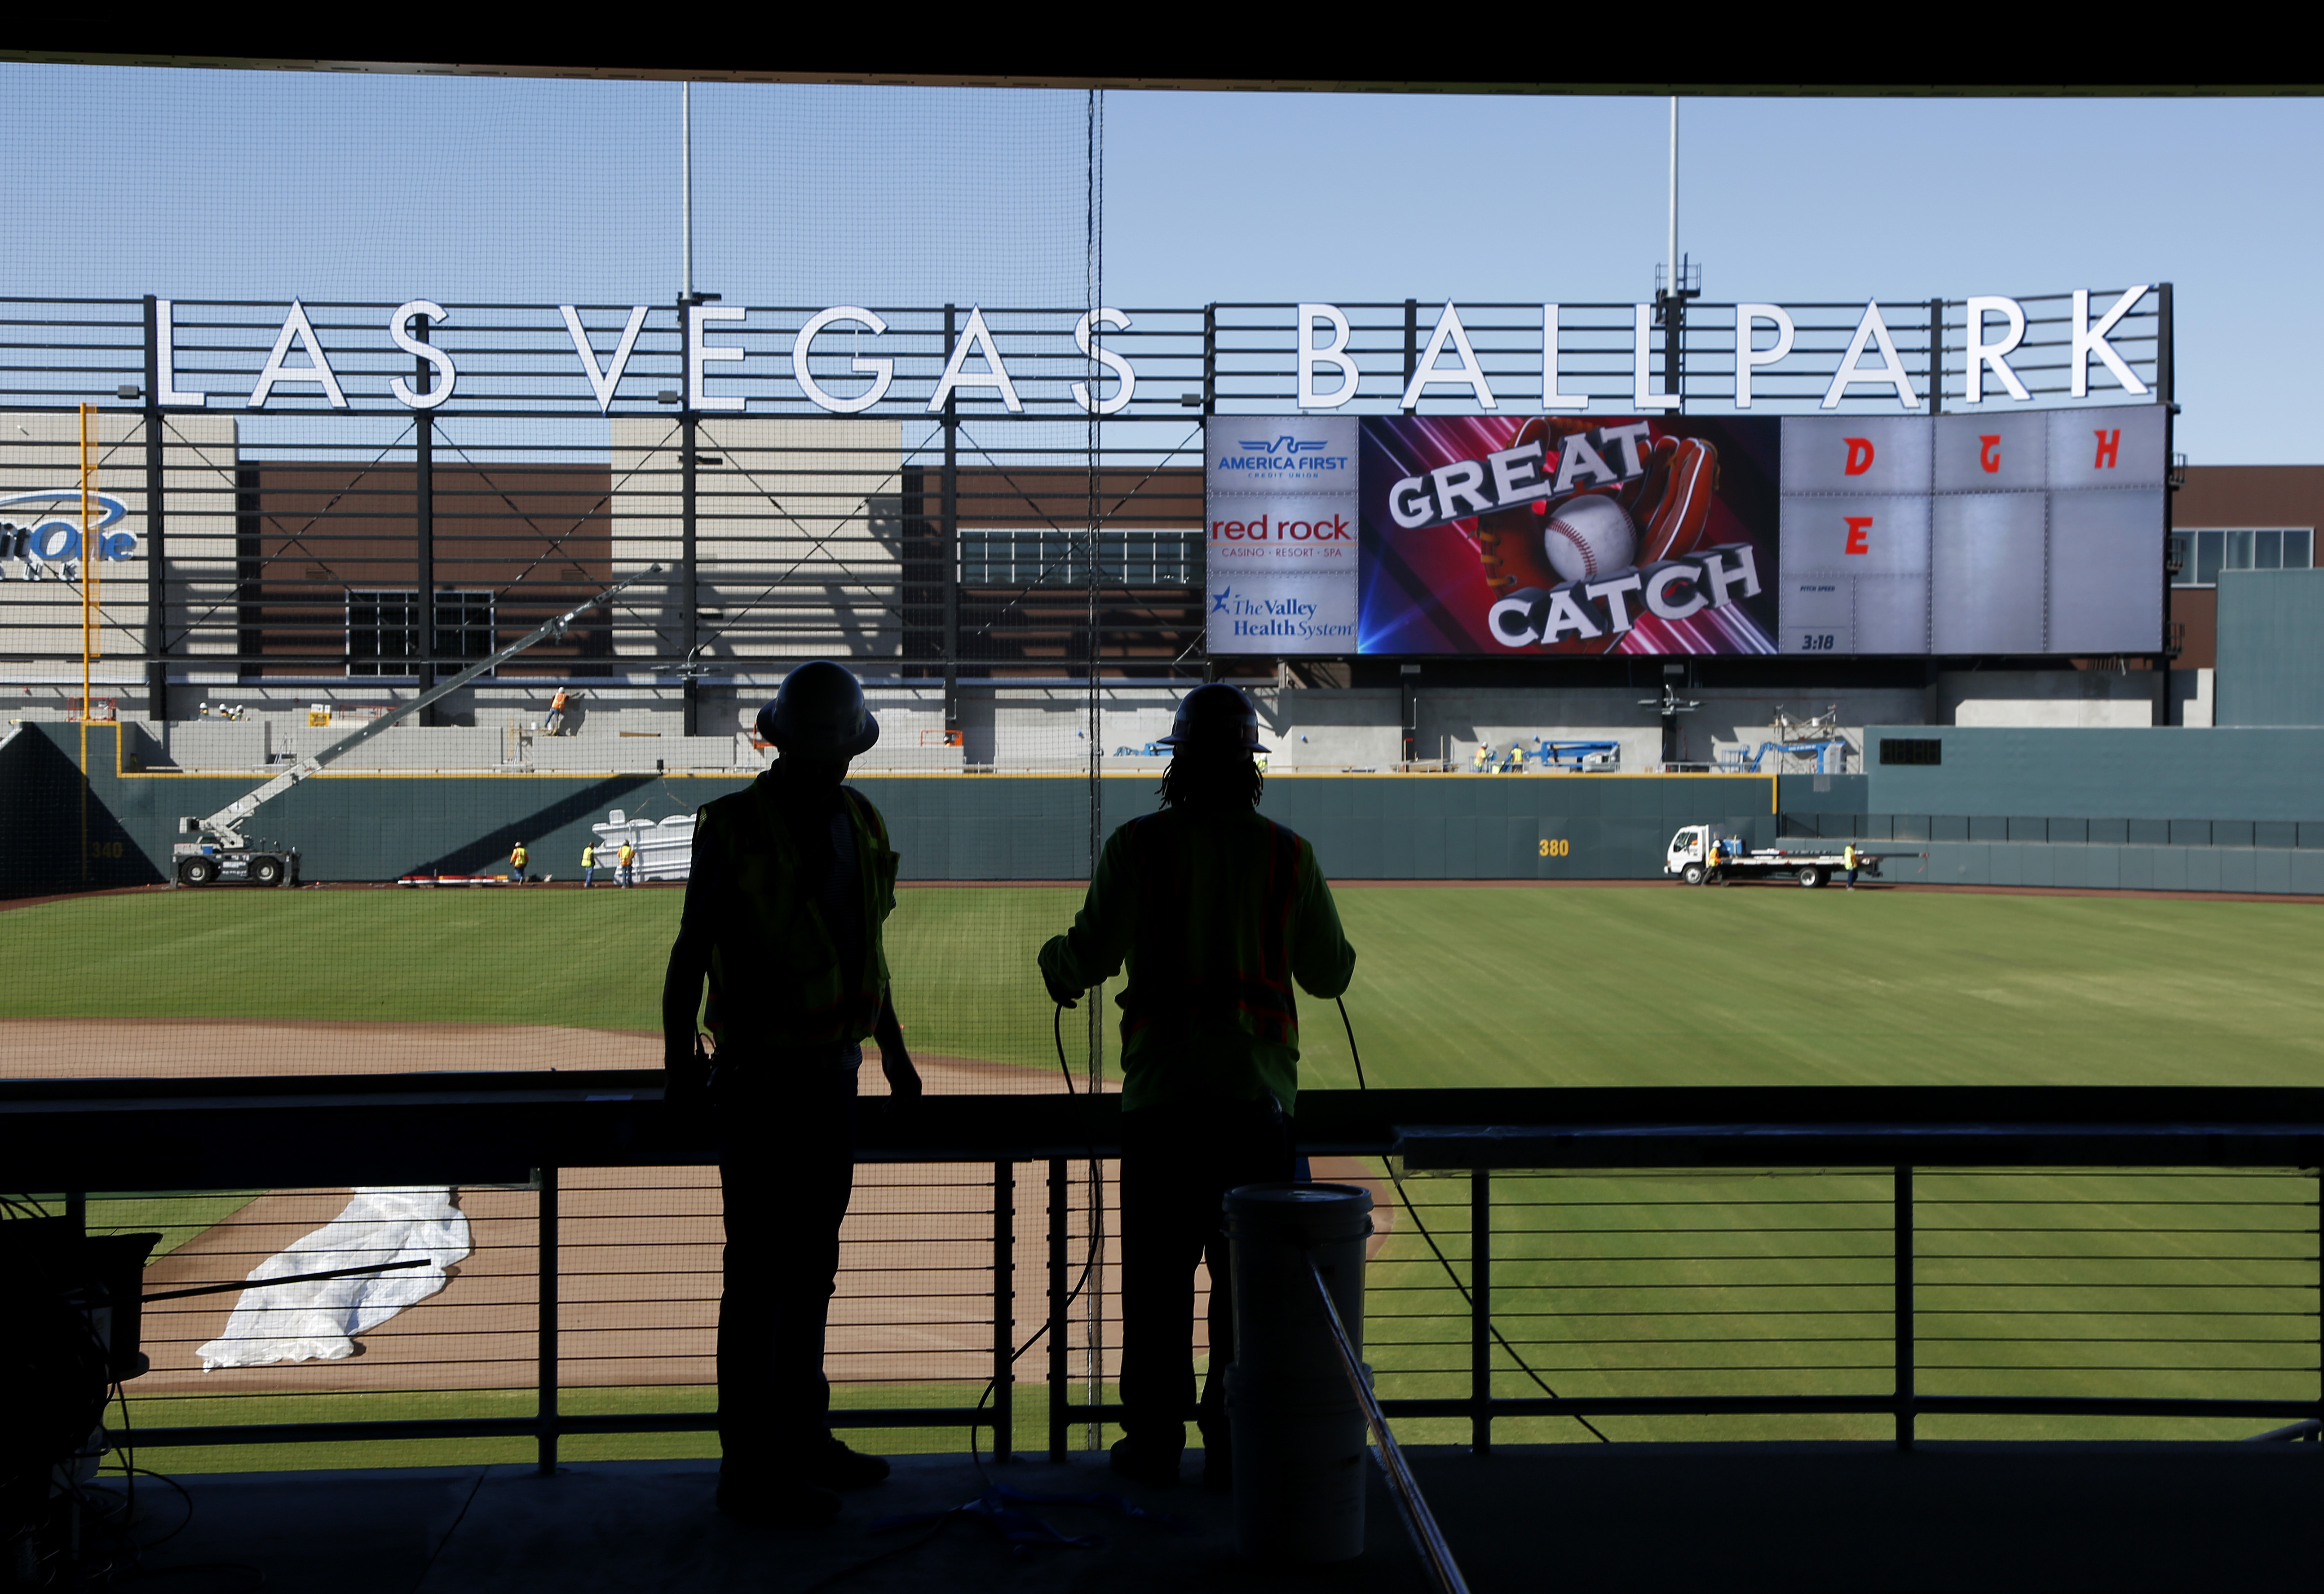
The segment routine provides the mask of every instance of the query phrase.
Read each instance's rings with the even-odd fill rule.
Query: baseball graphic
[[[1570,581],[1591,580],[1633,566],[1637,548],[1637,532],[1629,515],[1610,497],[1587,493],[1570,500],[1554,511],[1542,534],[1547,559],[1561,578]]]

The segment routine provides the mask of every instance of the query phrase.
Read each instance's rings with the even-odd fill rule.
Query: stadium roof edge
[[[41,64],[363,74],[849,85],[853,86],[1208,92],[1394,94],[1581,97],[1976,98],[2305,97],[2324,95],[2324,83],[1953,82],[1892,83],[1849,81],[1727,82],[1550,81],[1262,77],[1214,78],[1184,73],[1148,77],[1036,71],[1007,73],[889,69],[807,69],[737,65],[732,61],[632,60],[620,64],[579,60],[380,60],[35,49],[0,49],[0,61]]]

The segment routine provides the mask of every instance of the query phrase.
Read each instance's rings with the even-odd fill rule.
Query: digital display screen
[[[2165,475],[2163,412],[2153,406],[1917,418],[1585,417],[1214,418],[1206,428],[1206,542],[1210,649],[1213,654],[1442,656],[1527,654],[2084,654],[2153,652],[2160,644]]]

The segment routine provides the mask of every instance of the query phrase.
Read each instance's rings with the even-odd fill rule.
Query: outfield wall
[[[1512,776],[1275,773],[1267,784],[1264,811],[1310,838],[1327,873],[1337,879],[1644,879],[1658,877],[1665,845],[1679,824],[1717,820],[1762,845],[1784,836],[1868,840],[1896,859],[1886,878],[1965,884],[2324,893],[2324,731],[2019,731],[1945,728],[1941,766],[1878,766],[1864,776]],[[449,874],[497,871],[518,840],[530,844],[535,871],[572,879],[593,826],[616,809],[647,820],[691,810],[744,784],[742,773],[445,775],[338,770],[312,779],[268,806],[253,835],[300,849],[308,880],[383,881],[433,867]],[[12,897],[166,880],[180,815],[211,813],[250,789],[254,777],[145,772],[120,766],[116,726],[92,724],[87,803],[77,768],[78,726],[32,723],[0,742],[0,810],[11,817],[11,845],[0,851],[0,893]],[[1078,880],[1088,876],[1090,828],[1084,776],[874,774],[855,782],[888,815],[908,880]],[[1155,804],[1155,774],[1149,769],[1102,781],[1101,834]],[[2200,743],[2219,754],[2198,764],[2164,755]]]
[[[1650,878],[1672,831],[1679,823],[1719,819],[1760,840],[1775,834],[1775,778],[1755,776],[1276,775],[1268,781],[1264,810],[1312,839],[1327,871],[1340,879]],[[648,820],[693,809],[744,784],[741,773],[433,775],[337,770],[312,778],[268,806],[248,834],[300,850],[305,880],[378,882],[431,867],[454,874],[495,871],[519,839],[530,846],[534,870],[571,879],[593,826],[614,809]],[[1084,775],[873,775],[854,781],[887,815],[908,880],[1081,880],[1089,875],[1090,824]],[[119,765],[115,726],[90,726],[89,810],[117,855],[95,859],[87,885],[148,884],[168,879],[178,815],[212,813],[251,789],[256,777],[137,771]],[[0,809],[24,819],[0,887],[13,895],[78,889],[77,726],[27,724],[0,754]],[[1102,782],[1102,833],[1155,806],[1156,771],[1109,776]]]
[[[2324,819],[2324,730],[2310,728],[2025,728],[1886,725],[1867,730],[1867,811],[1871,813],[1974,815],[2063,815],[2091,819],[2310,821]],[[1879,746],[1884,737],[1938,742],[1941,761],[1935,764],[1882,763]]]

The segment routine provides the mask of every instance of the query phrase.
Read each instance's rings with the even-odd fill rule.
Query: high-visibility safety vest
[[[523,845],[520,844],[513,848],[511,855],[512,862],[520,868],[525,865],[529,858],[528,850]]]
[[[596,850],[594,843],[585,844],[581,859],[582,866],[586,868],[595,867]]]
[[[621,846],[617,855],[618,861],[622,866],[627,866],[633,857],[634,850],[632,844],[625,841]]]
[[[697,815],[693,844],[693,882],[713,889],[707,1023],[720,1046],[751,1050],[862,1040],[871,1035],[884,1004],[889,981],[881,929],[895,905],[894,888],[899,862],[877,809],[857,791],[840,788],[853,844],[863,935],[853,963],[843,968],[844,951],[813,890],[801,889],[801,858],[789,829],[776,811],[770,776],[762,774],[749,788],[707,804]]]
[[[1141,1034],[1167,1046],[1189,1040],[1204,1027],[1238,1029],[1263,1045],[1296,1041],[1296,1009],[1287,952],[1300,845],[1296,834],[1267,821],[1259,866],[1236,881],[1223,918],[1202,946],[1190,946],[1185,910],[1196,895],[1183,816],[1167,811],[1140,817],[1124,827],[1138,870],[1139,892],[1132,959],[1137,976],[1122,995],[1124,1044]]]

